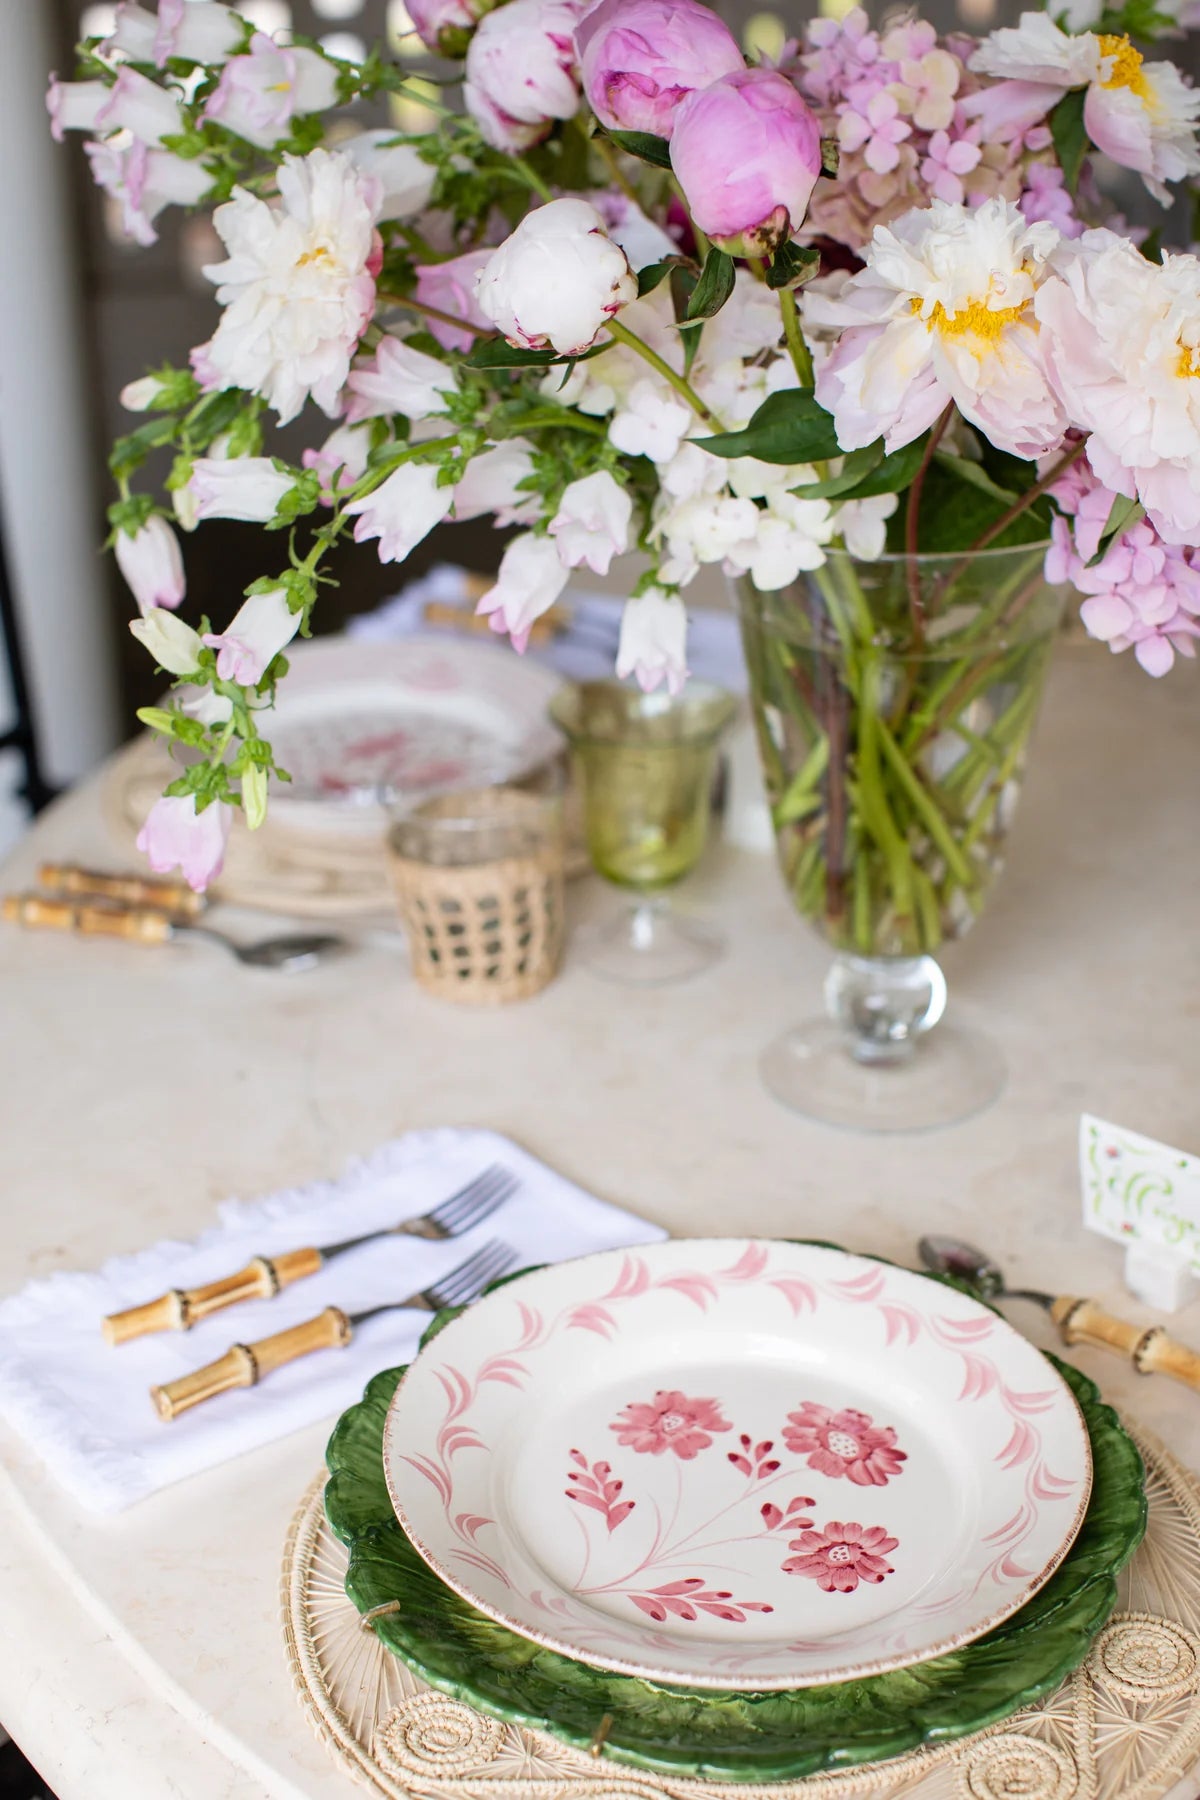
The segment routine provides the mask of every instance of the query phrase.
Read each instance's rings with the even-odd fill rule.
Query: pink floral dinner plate
[[[703,1239],[600,1254],[534,1272],[495,1290],[448,1325],[422,1351],[397,1389],[384,1432],[385,1471],[397,1518],[426,1562],[464,1598],[524,1636],[595,1665],[697,1688],[769,1689],[829,1683],[911,1664],[974,1640],[1018,1609],[1061,1562],[1083,1518],[1092,1481],[1089,1442],[1072,1394],[1044,1357],[991,1310],[922,1276],[832,1249],[780,1241]]]

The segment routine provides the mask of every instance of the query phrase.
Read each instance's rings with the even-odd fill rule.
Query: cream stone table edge
[[[1200,1141],[1193,1086],[1200,978],[1193,896],[1200,885],[1200,837],[1191,800],[1200,758],[1200,709],[1186,671],[1158,686],[1103,652],[1068,649],[1056,665],[1007,876],[976,935],[947,958],[953,1004],[972,1009],[1002,1043],[1012,1071],[1006,1095],[982,1118],[932,1138],[878,1141],[825,1131],[780,1110],[759,1087],[754,1060],[767,1037],[815,1008],[826,954],[792,917],[767,859],[718,853],[683,898],[722,920],[732,940],[725,963],[688,987],[636,995],[600,984],[573,966],[537,1001],[483,1018],[440,1007],[416,991],[393,952],[375,947],[301,983],[250,975],[199,946],[160,951],[0,933],[1,1192],[0,1287],[205,1226],[219,1200],[335,1173],[348,1158],[409,1127],[468,1122],[505,1130],[569,1175],[681,1232],[729,1229],[832,1237],[903,1260],[920,1228],[974,1234],[1004,1259],[1013,1278],[1086,1292],[1148,1320],[1120,1289],[1118,1249],[1080,1232],[1073,1147],[1082,1106],[1195,1149]],[[278,1621],[276,1583],[283,1532],[322,1455],[323,1426],[168,1491],[112,1520],[89,1519],[55,1489],[26,1447],[0,1430],[0,1716],[64,1800],[339,1800],[355,1792],[310,1733],[293,1695]],[[42,856],[113,862],[94,781],[53,809],[0,873],[2,888],[28,884]],[[1111,1358],[1080,1354],[1081,1365],[1200,1470],[1200,1401],[1179,1386],[1140,1379]],[[1200,1343],[1200,1306],[1171,1321],[1180,1336]],[[609,898],[588,883],[576,903],[595,913]],[[1040,1318],[1013,1311],[1016,1322],[1047,1344]]]

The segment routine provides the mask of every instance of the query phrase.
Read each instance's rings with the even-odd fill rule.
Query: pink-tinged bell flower
[[[669,694],[676,695],[682,690],[687,676],[686,653],[687,617],[683,600],[654,588],[626,602],[622,614],[616,673],[622,679],[633,676],[643,691],[651,692],[665,681]]]
[[[378,555],[382,562],[402,562],[436,525],[449,515],[454,496],[454,487],[439,484],[439,469],[431,464],[408,463],[401,465],[373,492],[348,506],[346,512],[357,519],[354,534],[357,543],[376,537],[379,541]]]
[[[165,519],[160,514],[152,514],[134,535],[119,530],[114,548],[117,562],[143,616],[153,608],[174,609],[183,601],[186,588],[181,552],[177,538]]]
[[[447,312],[469,324],[488,329],[489,324],[477,307],[475,292],[477,277],[492,257],[493,249],[485,247],[472,250],[441,263],[416,267],[415,299],[420,303]],[[445,349],[468,352],[476,340],[476,333],[435,318],[426,319],[427,329]]]
[[[327,505],[332,504],[337,494],[355,485],[366,472],[370,446],[369,433],[352,426],[342,425],[335,429],[318,449],[306,449],[302,455],[303,468],[317,471],[321,480],[321,499]]]
[[[629,1403],[610,1427],[621,1445],[642,1454],[661,1455],[668,1450],[685,1462],[693,1460],[698,1453],[712,1444],[714,1435],[732,1429],[730,1422],[723,1417],[719,1403],[711,1398],[688,1398],[680,1390],[659,1390],[651,1403]]]
[[[1089,435],[1087,455],[1095,475],[1111,492],[1139,498],[1153,526],[1166,541],[1190,547],[1200,542],[1200,257],[1165,254],[1160,266],[1145,259],[1129,240],[1109,230],[1090,231],[1058,252],[1053,275],[1039,291],[1035,305],[1044,364],[1074,426]]]
[[[325,111],[335,104],[337,97],[337,73],[330,61],[308,48],[280,46],[262,32],[253,34],[248,53],[234,57],[226,63],[217,86],[207,102],[204,115],[254,145],[267,150],[288,134],[294,117]]]
[[[137,839],[137,848],[146,856],[155,874],[166,874],[178,866],[190,887],[199,893],[221,874],[232,818],[232,808],[225,802],[215,800],[198,813],[194,795],[165,796],[155,802]]]
[[[806,1530],[788,1545],[796,1554],[782,1564],[783,1571],[816,1580],[823,1592],[854,1592],[861,1582],[877,1584],[894,1571],[885,1558],[898,1547],[899,1540],[878,1526],[866,1528],[856,1522],[831,1521],[820,1530]]]
[[[477,279],[476,296],[480,314],[512,343],[530,348],[553,347],[559,354],[570,355],[591,346],[605,321],[637,297],[637,282],[624,253],[607,237],[600,214],[587,201],[563,197],[528,212],[508,239],[492,255]]]
[[[376,179],[360,174],[350,158],[318,148],[302,158],[284,156],[278,170],[279,204],[272,205],[241,188],[213,213],[213,223],[230,254],[227,261],[204,268],[225,310],[213,338],[192,353],[192,366],[206,391],[233,386],[264,396],[284,424],[297,415],[309,395],[330,418],[337,415],[352,356],[374,312],[378,241],[374,223],[381,193]]]
[[[446,412],[447,397],[456,394],[459,385],[452,370],[435,358],[412,348],[401,339],[388,335],[380,341],[374,357],[358,364],[348,376],[345,416],[349,423],[398,414],[417,420]]]
[[[585,566],[598,574],[607,574],[613,557],[628,550],[633,506],[628,492],[606,471],[599,471],[569,484],[564,491],[557,511],[549,527],[549,534],[556,544],[560,558],[568,568]]]
[[[193,504],[193,518],[195,522],[216,517],[264,524],[274,517],[280,502],[295,484],[292,473],[277,469],[272,459],[266,457],[196,458],[187,485]]]
[[[121,136],[88,142],[84,147],[95,183],[120,204],[123,235],[145,247],[158,240],[153,220],[170,204],[195,206],[211,188],[213,177],[202,161],[184,159],[164,149],[149,146],[134,137],[123,142]]]
[[[801,228],[822,164],[820,123],[790,81],[774,70],[758,67],[728,75],[683,100],[676,114],[670,157],[696,224],[707,236],[734,253],[762,256],[774,250]]]
[[[494,515],[493,522],[499,529],[514,524],[530,524],[540,516],[541,503],[539,494],[522,486],[534,473],[533,446],[522,437],[505,441],[474,456],[454,490],[454,519],[459,522],[484,515]]]
[[[205,635],[201,642],[217,651],[217,674],[222,679],[248,686],[256,686],[273,660],[294,637],[301,623],[301,613],[290,608],[285,590],[277,588],[249,596],[223,633]]]
[[[107,84],[99,80],[64,82],[52,74],[46,96],[46,104],[51,123],[51,132],[55,141],[62,142],[65,130],[80,130],[91,131],[97,128],[99,115],[108,103],[111,90]]]
[[[228,6],[212,0],[159,0],[153,61],[160,67],[172,58],[212,65],[225,61],[242,41],[245,28],[243,19]]]
[[[705,88],[720,77],[744,70],[745,60],[730,30],[709,7],[690,0],[600,0],[583,15],[574,33],[584,91],[595,115],[610,129],[643,132],[670,139],[679,102],[692,91]]]
[[[105,132],[125,130],[147,145],[160,145],[163,138],[184,131],[185,121],[178,95],[165,89],[128,65],[121,68],[113,85],[109,90],[107,103],[96,113],[95,128]]]
[[[864,253],[866,266],[844,285],[840,305],[843,315],[863,321],[847,327],[817,375],[816,398],[833,416],[839,443],[847,451],[867,445],[882,435],[889,451],[907,444],[931,426],[950,402],[996,446],[1026,459],[1044,453],[1060,442],[1069,420],[1047,377],[1044,336],[1034,316],[1034,297],[1048,273],[1048,259],[1060,240],[1051,225],[1027,223],[1016,206],[997,197],[972,210],[937,200],[876,230]]]
[[[568,574],[551,539],[526,533],[513,539],[504,551],[495,585],[479,600],[475,613],[489,618],[490,628],[497,633],[508,633],[516,650],[523,653],[527,646],[532,626],[557,600],[567,582]]]
[[[408,0],[407,10],[413,26],[421,40],[430,50],[447,57],[460,58],[465,54],[471,34],[479,20],[497,0]]]
[[[130,632],[152,656],[156,665],[177,676],[187,676],[197,672],[203,647],[200,635],[172,612],[161,608],[151,608],[144,616],[130,622]]]
[[[901,1472],[907,1454],[897,1449],[894,1427],[875,1427],[870,1416],[850,1407],[835,1411],[810,1400],[788,1415],[784,1435],[787,1448],[795,1455],[807,1457],[807,1467],[834,1478],[845,1477],[858,1486],[882,1486]]]
[[[380,220],[408,220],[422,213],[429,203],[436,180],[436,167],[423,159],[413,144],[396,142],[397,134],[391,127],[369,129],[338,141],[338,152],[349,157],[361,173],[379,180],[381,196],[376,216]]]
[[[579,106],[573,33],[579,9],[576,0],[511,0],[483,18],[467,50],[463,96],[468,111],[477,121],[487,142],[500,150],[521,151],[546,138],[554,121],[573,118]]]

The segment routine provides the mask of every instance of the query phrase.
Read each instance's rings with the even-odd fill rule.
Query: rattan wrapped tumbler
[[[561,796],[496,787],[445,794],[427,801],[393,825],[389,837],[389,861],[416,979],[428,992],[467,1006],[501,1004],[530,997],[552,980],[561,959],[564,934],[564,861]]]

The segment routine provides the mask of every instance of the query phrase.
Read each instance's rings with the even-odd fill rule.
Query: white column
[[[67,782],[92,767],[117,741],[112,623],[106,601],[100,550],[102,523],[97,517],[79,297],[79,260],[69,216],[67,148],[52,141],[43,99],[53,52],[51,7],[40,0],[0,0],[0,340],[0,498],[6,554],[17,601],[47,778]]]

